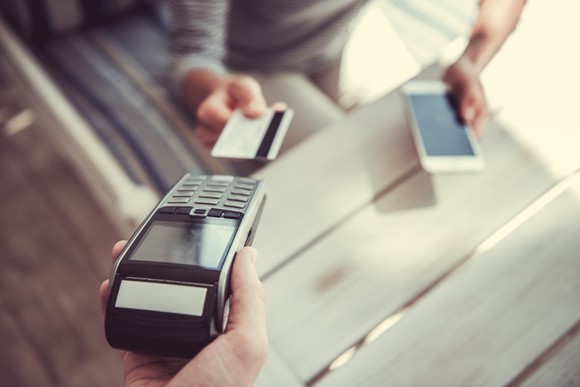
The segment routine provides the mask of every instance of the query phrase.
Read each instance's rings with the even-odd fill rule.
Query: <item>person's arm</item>
[[[197,119],[196,134],[207,146],[212,146],[234,110],[238,107],[247,117],[257,117],[263,114],[267,106],[259,85],[253,78],[228,74],[223,62],[226,54],[226,43],[230,6],[230,0],[168,0],[170,12],[170,21],[171,85],[173,90],[186,106],[193,112]]]
[[[469,42],[462,56],[469,59],[478,73],[480,73],[494,56],[510,34],[513,32],[519,19],[526,0],[480,0],[479,12]]]
[[[481,135],[487,113],[487,104],[484,92],[479,79],[481,73],[515,28],[519,19],[526,0],[480,0],[479,12],[467,46],[458,60],[447,69],[443,78],[459,99],[459,112],[464,121],[474,128],[476,134]]]
[[[229,11],[229,2],[225,0],[206,1],[202,0],[168,0],[167,4],[170,12],[170,29],[171,85],[178,97],[187,97],[184,95],[186,80],[193,71],[202,70],[204,80],[200,83],[197,95],[186,96],[197,98],[197,105],[216,85],[220,78],[226,74],[224,62],[227,27],[226,23]]]

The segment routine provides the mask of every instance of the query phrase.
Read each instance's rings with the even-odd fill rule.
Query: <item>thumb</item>
[[[267,107],[265,100],[262,94],[261,88],[258,82],[253,78],[246,76],[239,76],[232,79],[227,86],[227,92],[233,99],[235,103],[248,118],[256,118],[262,115],[265,111]]]
[[[266,358],[268,347],[266,328],[263,288],[255,269],[256,250],[250,247],[243,247],[236,255],[232,269],[231,282],[232,293],[231,304],[231,312],[229,316],[226,332],[206,347],[195,357],[176,375],[175,384],[184,385],[199,384],[215,386],[232,385],[250,386],[255,381]]]
[[[227,331],[240,329],[246,332],[254,332],[258,337],[266,334],[264,294],[264,290],[256,271],[255,264],[257,253],[255,249],[251,247],[245,247],[238,252],[234,262],[232,273],[231,282],[232,297],[231,304],[231,310],[228,321]]]
[[[476,110],[474,106],[470,104],[464,104],[462,107],[461,112],[462,118],[464,122],[470,125],[472,125],[475,119],[476,115]]]
[[[105,314],[106,305],[108,296],[108,290],[109,280],[107,279],[101,283],[99,290],[99,296],[101,311]],[[118,256],[128,242],[125,239],[120,241],[116,242],[112,249],[112,257],[114,263],[118,257]]]

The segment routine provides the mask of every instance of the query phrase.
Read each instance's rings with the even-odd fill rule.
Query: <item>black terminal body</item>
[[[105,320],[105,334],[110,345],[115,348],[164,356],[190,358],[194,356],[226,328],[229,307],[231,267],[237,251],[252,242],[265,201],[262,180],[223,175],[201,176],[186,174],[159,203],[137,230],[120,254],[111,272]]]

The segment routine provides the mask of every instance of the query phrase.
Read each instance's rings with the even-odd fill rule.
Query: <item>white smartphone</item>
[[[443,82],[435,80],[421,81],[416,80],[402,86],[401,90],[404,97],[408,120],[411,128],[422,167],[428,172],[433,173],[475,172],[483,170],[484,162],[481,150],[472,129],[461,120],[457,114],[452,96]]]

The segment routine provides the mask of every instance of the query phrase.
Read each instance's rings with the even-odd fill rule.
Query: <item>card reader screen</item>
[[[234,226],[203,223],[194,223],[163,221],[155,221],[151,225],[129,259],[143,261],[183,264],[213,269],[220,269],[224,256],[236,230]]]
[[[410,96],[411,107],[421,134],[425,148],[426,154],[433,156],[470,156],[474,155],[474,151],[470,144],[469,140],[466,133],[466,127],[459,120],[448,95],[443,94],[439,95],[422,95],[414,94]]]

